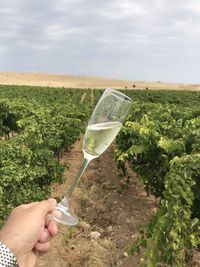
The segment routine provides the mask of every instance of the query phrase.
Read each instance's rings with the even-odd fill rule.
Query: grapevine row
[[[44,99],[40,98],[41,94],[33,94],[32,90],[27,91],[26,94],[34,95],[32,99],[23,96],[24,90],[20,98],[18,91],[12,90],[12,97],[2,98],[0,101],[0,170],[1,175],[0,184],[0,224],[2,224],[12,208],[20,204],[43,199],[49,196],[51,191],[51,183],[62,183],[64,179],[63,173],[65,165],[61,164],[57,159],[58,152],[63,149],[68,150],[76,140],[84,129],[86,120],[91,108],[91,96],[85,92],[88,96],[84,100],[84,104],[80,104],[81,94],[75,95],[70,93],[71,99],[62,104],[63,98],[57,101],[52,102],[52,98],[57,98],[57,92],[52,93],[48,99],[47,94]]]
[[[118,137],[117,141],[118,145],[117,156],[120,167],[125,171],[125,162],[127,161],[143,182],[148,193],[153,193],[155,196],[160,197],[160,205],[155,216],[152,219],[145,234],[144,242],[138,241],[138,243],[148,245],[147,262],[147,266],[151,267],[156,266],[159,262],[163,262],[172,266],[186,266],[187,251],[193,247],[197,248],[200,243],[199,235],[200,221],[200,199],[199,195],[200,183],[200,107],[191,105],[185,106],[174,104],[147,103],[135,102],[133,109],[128,121]],[[131,249],[138,248],[136,243]]]

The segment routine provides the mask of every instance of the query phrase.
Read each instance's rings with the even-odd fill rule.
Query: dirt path
[[[138,226],[142,223],[147,222],[150,216],[155,212],[156,204],[155,200],[146,196],[146,194],[134,174],[130,170],[131,180],[130,185],[126,188],[122,190],[122,183],[117,175],[118,170],[113,159],[114,152],[112,147],[99,158],[91,162],[82,179],[73,197],[73,202],[80,220],[79,226],[71,227],[59,226],[59,233],[52,243],[51,249],[49,253],[40,258],[37,267],[45,266],[54,267],[110,267],[114,266],[129,267],[140,266],[140,262],[143,260],[142,255],[127,256],[126,247],[132,243],[134,239],[138,237]],[[69,178],[67,182],[74,176],[81,163],[82,158],[81,141],[77,141],[70,153],[65,153],[63,160],[70,162],[70,169],[65,172]],[[62,196],[66,188],[66,184],[54,188],[53,197]]]

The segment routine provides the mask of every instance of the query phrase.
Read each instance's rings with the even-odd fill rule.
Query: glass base
[[[69,205],[68,201],[64,198],[61,202],[57,204],[56,209],[56,210],[51,213],[50,217],[56,221],[65,225],[74,226],[72,225],[77,225],[78,221],[78,217],[69,209]]]

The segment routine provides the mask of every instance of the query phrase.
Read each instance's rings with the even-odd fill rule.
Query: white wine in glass
[[[84,137],[83,144],[83,150],[84,158],[82,164],[69,189],[66,193],[63,199],[57,204],[56,209],[53,213],[48,216],[52,218],[57,221],[66,225],[76,225],[78,222],[78,218],[70,209],[69,201],[72,194],[79,180],[90,161],[100,156],[110,145],[120,130],[130,109],[132,105],[132,101],[129,97],[122,93],[118,91],[107,88],[104,92],[98,102],[88,123]]]

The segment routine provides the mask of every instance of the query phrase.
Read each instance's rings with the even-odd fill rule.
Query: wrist
[[[2,233],[0,230],[0,243],[4,244],[10,251],[12,253],[15,258],[18,265],[15,266],[24,267],[30,266],[28,267],[34,267],[37,258],[37,254],[32,251],[31,252],[27,250],[22,249],[18,242],[19,238],[15,236],[15,237],[12,236],[8,234]],[[1,264],[0,266],[1,267]]]
[[[17,259],[20,257],[20,254],[19,247],[17,242],[17,238],[15,238],[12,236],[11,236],[8,234],[0,232],[0,243],[1,243],[7,246],[7,247]]]
[[[16,258],[9,248],[4,244],[1,241],[0,244],[0,262],[2,265],[0,266],[14,267],[18,267],[18,263]]]

